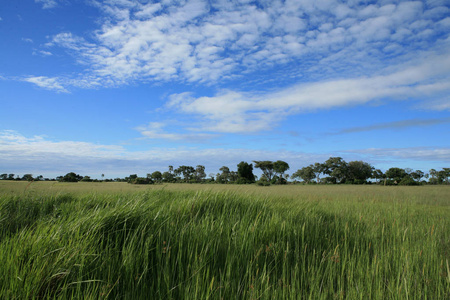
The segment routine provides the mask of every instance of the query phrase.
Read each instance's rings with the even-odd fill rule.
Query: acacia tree
[[[325,167],[324,164],[316,162],[313,166],[312,164],[311,167],[312,167],[316,178],[316,182],[319,183],[320,183],[320,175],[325,171]]]
[[[314,167],[313,165],[309,165],[311,166],[304,167],[298,170],[294,173],[292,174],[291,178],[299,178],[306,182],[306,183],[310,183],[316,176],[314,171]]]
[[[175,174],[181,175],[180,174],[184,175],[183,176],[183,180],[186,182],[188,182],[192,179],[193,173],[194,175],[195,169],[191,166],[186,166],[182,165],[184,166],[179,166],[178,168],[174,170]]]
[[[418,182],[420,182],[423,177],[425,176],[424,172],[420,170],[417,170],[412,172],[411,171],[410,175],[412,178]]]
[[[197,165],[195,170],[194,174],[196,181],[200,182],[200,181],[206,177],[205,168],[205,166],[201,165]]]
[[[32,174],[24,174],[21,180],[32,181],[33,181],[33,177]]]
[[[263,173],[265,177],[269,182],[271,181],[274,174],[274,163],[271,161],[253,161],[255,164],[255,168],[260,168]]]
[[[280,160],[277,161],[273,163],[273,167],[274,173],[278,175],[279,177],[279,183],[282,183],[284,173],[290,168],[288,163]]]
[[[218,173],[216,177],[216,181],[220,183],[227,183],[229,180],[230,173],[230,169],[226,166],[222,166],[219,170],[223,173]]]
[[[382,178],[383,179],[386,178],[385,174],[379,169],[374,169],[376,170],[373,170],[372,174],[372,178],[375,178],[377,181],[378,184]]]
[[[162,174],[162,181],[165,182],[175,182],[175,175],[171,172],[167,171],[163,173]]]

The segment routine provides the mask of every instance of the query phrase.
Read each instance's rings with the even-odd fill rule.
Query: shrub
[[[419,183],[415,181],[415,180],[408,176],[405,177],[397,184],[401,185],[410,186],[419,185]]]

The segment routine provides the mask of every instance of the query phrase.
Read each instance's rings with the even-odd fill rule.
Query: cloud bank
[[[450,148],[419,147],[415,148],[370,149],[350,150],[332,153],[309,153],[283,150],[278,151],[214,148],[205,149],[193,148],[156,148],[146,151],[134,151],[128,150],[122,146],[97,144],[73,141],[52,141],[42,136],[26,137],[15,131],[5,130],[0,132],[0,164],[2,168],[1,173],[31,173],[35,175],[55,176],[62,175],[72,171],[85,175],[98,176],[104,172],[107,177],[116,176],[126,176],[130,174],[138,173],[143,176],[148,173],[156,170],[165,171],[169,165],[190,165],[195,166],[199,164],[205,165],[208,173],[217,172],[221,166],[228,166],[234,170],[240,161],[267,160],[284,160],[290,164],[292,172],[311,163],[324,161],[331,156],[341,156],[348,161],[361,159],[375,164],[388,162],[391,167],[393,161],[416,169],[415,163],[426,162],[428,166],[432,162],[437,163],[438,167],[450,162]]]

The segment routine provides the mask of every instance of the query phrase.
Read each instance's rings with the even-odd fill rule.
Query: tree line
[[[310,184],[369,184],[402,185],[441,184],[449,184],[450,168],[444,168],[440,170],[431,169],[427,174],[421,170],[405,169],[393,167],[384,172],[363,161],[353,161],[347,162],[340,157],[331,157],[323,163],[317,162],[299,169],[290,175],[286,173],[290,168],[289,164],[283,160],[271,161],[255,161],[248,163],[243,161],[237,164],[237,171],[232,171],[228,166],[222,166],[217,174],[212,173],[206,174],[205,166],[199,164],[195,167],[182,165],[177,168],[169,166],[167,172],[156,171],[149,173],[144,177],[140,177],[136,174],[132,174],[124,178],[104,179],[104,173],[101,180],[93,179],[89,176],[82,176],[73,172],[54,178],[45,178],[41,175],[35,176],[28,174],[21,176],[13,174],[0,174],[0,180],[49,181],[72,182],[98,182],[105,181],[126,182],[134,184],[177,183],[207,183],[230,184],[256,184],[264,186],[275,184],[293,184],[297,183]],[[253,168],[261,169],[262,174],[259,178],[253,174]]]

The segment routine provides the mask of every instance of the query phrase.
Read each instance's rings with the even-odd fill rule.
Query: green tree
[[[411,171],[410,175],[412,178],[418,182],[420,182],[423,177],[425,176],[424,172],[420,170],[417,170],[412,172]]]
[[[84,176],[80,176],[80,175],[73,172],[71,172],[61,177],[59,181],[64,182],[77,182],[84,178],[82,177]]]
[[[155,172],[151,173],[150,178],[155,182],[160,183],[162,181],[163,177],[161,172],[159,171],[153,171]]]
[[[201,165],[197,165],[195,169],[194,175],[195,179],[197,182],[201,182],[206,176],[205,170],[205,166]]]
[[[271,161],[253,161],[255,164],[255,168],[259,168],[263,173],[265,177],[269,182],[271,181],[274,174],[274,163]]]
[[[241,161],[237,166],[238,170],[237,171],[239,178],[240,183],[251,183],[255,182],[255,177],[253,173],[253,165],[243,161]]]
[[[125,177],[125,179],[128,183],[132,183],[136,178],[138,178],[137,174],[132,174],[127,177]]]
[[[7,180],[7,174],[5,173],[0,175],[0,180]]]
[[[377,183],[378,183],[383,179],[385,178],[385,174],[379,169],[374,169],[376,170],[373,170],[372,174],[372,178],[376,179]]]
[[[28,181],[33,181],[34,179],[33,180],[33,175],[31,174],[24,174],[21,180]]]
[[[361,161],[352,161],[348,163],[348,177],[355,183],[365,183],[372,176],[374,168],[368,163]]]
[[[278,183],[282,183],[282,182],[284,178],[284,173],[290,168],[288,163],[280,160],[277,160],[277,161],[273,163],[273,169],[275,174],[278,175],[279,179],[278,178]]]
[[[309,183],[315,178],[316,178],[316,175],[314,171],[314,165],[309,165],[311,166],[304,167],[298,170],[294,173],[292,174],[291,178],[296,179],[294,178],[299,178],[303,180],[304,182]]]
[[[167,171],[162,174],[162,180],[163,182],[167,182],[171,183],[175,182],[175,176],[172,172],[168,171]]]
[[[450,168],[443,168],[441,171],[437,172],[437,175],[439,183],[444,183],[449,184],[450,170]]]
[[[84,176],[81,180],[81,181],[86,182],[92,182],[92,178],[91,180],[90,176]]]
[[[218,173],[216,177],[216,181],[223,184],[228,182],[230,178],[230,170],[227,166],[223,166],[219,169],[221,172],[222,173]]]
[[[323,173],[328,175],[331,177],[327,180],[331,182],[341,183],[345,182],[345,181],[348,176],[348,164],[340,157],[331,157],[326,161],[323,163],[324,169]]]
[[[385,174],[387,179],[394,181],[394,183],[399,183],[402,179],[408,175],[406,171],[403,169],[395,167],[391,167],[393,168],[388,169]]]
[[[316,178],[316,182],[319,183],[320,183],[320,176],[325,170],[325,165],[321,163],[316,162],[313,166],[312,164],[311,167],[312,167]]]
[[[183,176],[183,181],[186,182],[190,182],[194,174],[195,170],[192,166],[186,166],[182,165],[184,166],[179,166],[178,168],[174,170],[175,174],[182,174]]]

